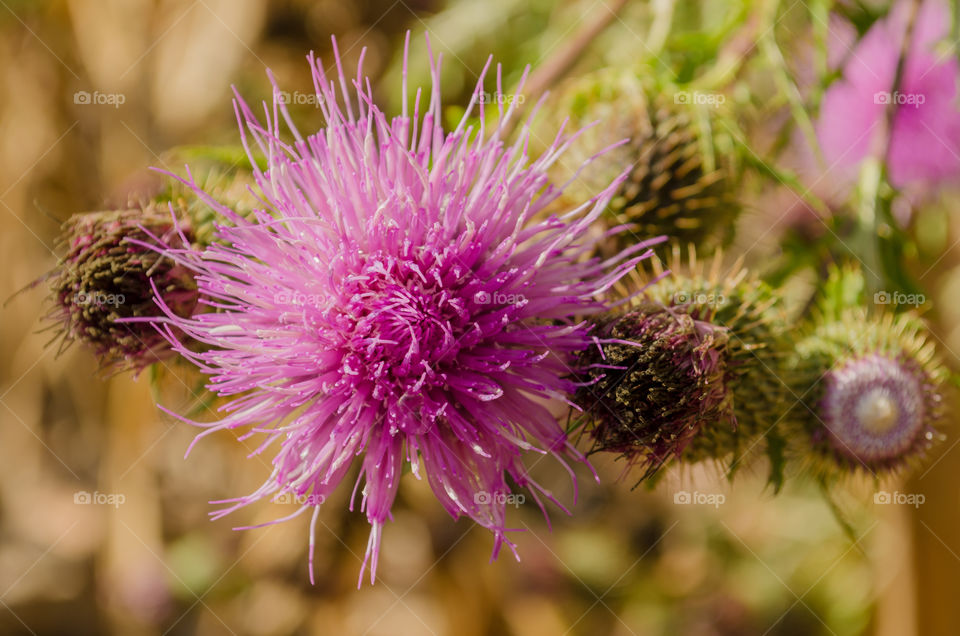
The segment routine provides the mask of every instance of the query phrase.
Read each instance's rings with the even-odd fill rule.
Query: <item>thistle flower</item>
[[[76,340],[91,348],[103,367],[138,371],[172,354],[167,341],[148,324],[124,321],[128,319],[155,315],[154,293],[158,293],[175,316],[191,315],[197,301],[196,285],[188,270],[159,254],[155,248],[159,244],[183,246],[189,241],[189,225],[176,232],[170,212],[150,206],[143,209],[95,212],[74,215],[64,224],[61,241],[67,252],[57,267],[46,278],[51,293],[53,308],[47,318],[59,326],[60,351]]]
[[[589,432],[595,441],[593,450],[620,453],[632,464],[641,463],[644,468],[643,479],[653,476],[668,459],[680,456],[705,427],[726,425],[733,427],[732,396],[727,388],[729,334],[727,329],[656,304],[646,304],[622,316],[609,319],[599,327],[596,334],[604,337],[606,343],[589,348],[578,360],[578,367],[584,370],[585,384],[577,393],[575,400],[592,423]]]
[[[846,309],[836,318],[823,321],[797,347],[798,367],[805,370],[813,388],[805,399],[811,416],[807,418],[806,435],[800,439],[808,445],[805,454],[815,459],[820,473],[863,469],[874,474],[899,469],[918,459],[940,437],[935,426],[942,415],[942,394],[945,371],[935,359],[933,345],[927,341],[922,323],[910,315],[870,317],[862,309]]]
[[[672,95],[659,94],[632,71],[611,68],[598,71],[571,80],[560,87],[550,103],[548,121],[561,122],[568,118],[574,126],[595,125],[587,129],[550,172],[556,184],[574,180],[564,192],[575,199],[604,186],[630,165],[629,175],[608,204],[608,223],[626,228],[617,236],[619,244],[631,244],[635,237],[669,235],[682,244],[690,242],[703,246],[715,246],[727,240],[738,209],[732,195],[732,178],[729,161],[717,162],[714,156],[706,154],[701,133],[694,121],[693,106]],[[605,153],[600,159],[584,167],[596,154],[625,139],[630,141]]]
[[[620,182],[615,182],[560,218],[538,214],[560,196],[546,175],[567,142],[559,134],[544,154],[532,162],[526,155],[529,123],[509,147],[500,139],[501,126],[515,115],[514,106],[501,111],[495,130],[466,126],[477,102],[484,122],[481,76],[461,125],[449,133],[442,130],[438,61],[431,63],[433,84],[423,111],[419,91],[410,114],[404,78],[402,114],[389,120],[375,105],[360,63],[350,90],[334,43],[338,77],[330,79],[312,55],[309,60],[326,127],[310,137],[299,135],[278,95],[264,125],[238,96],[236,107],[244,141],[269,157],[267,171],[253,170],[265,207],[247,220],[191,185],[208,204],[235,225],[218,227],[217,242],[203,250],[169,249],[164,253],[196,273],[202,299],[220,310],[182,318],[157,296],[164,315],[156,323],[175,349],[211,377],[207,388],[228,399],[225,417],[200,434],[242,427],[267,436],[258,453],[279,442],[272,473],[257,491],[230,501],[214,518],[260,500],[293,495],[308,501],[293,516],[312,508],[311,537],[321,502],[345,477],[358,457],[361,508],[372,526],[361,575],[369,562],[374,581],[381,535],[406,464],[419,479],[424,473],[435,495],[452,517],[468,516],[494,533],[494,557],[506,542],[505,501],[513,483],[529,490],[539,505],[556,498],[534,481],[521,459],[525,451],[585,461],[540,399],[569,397],[577,387],[568,374],[573,355],[590,343],[589,324],[577,317],[609,309],[597,297],[646,256],[641,244],[606,262],[587,257],[598,239],[586,235]],[[176,330],[209,345],[206,351],[190,352]],[[292,143],[279,139],[279,119],[291,125]]]
[[[906,32],[911,2],[902,1],[895,3],[888,16],[875,24],[850,53],[842,78],[831,86],[824,96],[818,126],[818,135],[827,161],[842,171],[853,171],[875,145],[874,134],[889,104],[895,104],[896,110],[890,132],[889,151],[886,157],[891,183],[897,187],[941,181],[956,177],[960,172],[960,110],[956,106],[957,88],[960,66],[955,56],[936,52],[935,45],[948,37],[950,21],[948,6],[937,0],[925,0],[918,8],[903,64],[899,87],[894,86]],[[842,49],[845,54],[851,48],[844,43]]]
[[[722,422],[709,428],[709,434],[696,436],[683,457],[689,461],[732,457],[732,469],[739,465],[744,455],[761,445],[759,437],[763,436],[768,456],[776,463],[778,425],[788,405],[794,402],[787,352],[785,313],[780,293],[747,271],[739,260],[729,267],[724,266],[722,253],[718,253],[709,261],[699,261],[692,246],[687,259],[681,259],[679,247],[674,246],[670,261],[671,276],[663,276],[664,269],[656,260],[647,280],[658,280],[645,290],[645,296],[701,321],[705,321],[728,330],[729,337],[727,366],[730,376],[727,382],[733,400],[733,425]],[[776,473],[780,466],[772,466]]]
[[[597,441],[597,449],[623,453],[633,461],[642,460],[650,477],[666,459],[678,455],[681,461],[728,460],[731,472],[764,436],[771,463],[771,479],[777,487],[782,479],[781,443],[778,436],[780,418],[792,402],[784,334],[784,318],[778,293],[749,274],[737,263],[723,274],[722,254],[716,254],[708,266],[698,260],[692,246],[687,259],[681,257],[679,247],[672,248],[670,276],[656,259],[650,273],[639,273],[618,291],[625,295],[635,295],[633,312],[621,320],[613,319],[610,342],[600,345],[602,355],[588,351],[579,365],[592,379],[578,394],[577,403],[584,409],[587,428]]]

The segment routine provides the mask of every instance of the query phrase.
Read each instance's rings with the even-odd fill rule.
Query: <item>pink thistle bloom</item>
[[[590,231],[623,177],[582,205],[558,217],[544,211],[563,190],[550,186],[546,172],[570,142],[561,131],[539,159],[528,158],[529,120],[510,145],[501,138],[503,126],[516,112],[511,100],[497,99],[499,117],[494,131],[484,128],[483,71],[464,118],[453,132],[442,130],[438,59],[431,62],[433,84],[425,110],[418,89],[410,114],[404,69],[402,114],[389,120],[373,102],[370,81],[362,75],[362,53],[354,82],[346,80],[334,41],[338,77],[330,79],[313,55],[308,57],[326,127],[307,138],[296,131],[275,85],[272,109],[265,105],[263,126],[238,95],[235,106],[245,147],[267,155],[268,169],[255,175],[263,206],[247,220],[213,200],[191,181],[192,188],[234,225],[217,227],[219,243],[202,250],[170,249],[164,253],[195,272],[202,301],[217,310],[181,318],[156,296],[165,316],[154,321],[176,350],[210,377],[208,388],[228,400],[224,417],[198,436],[237,427],[266,436],[257,453],[279,442],[271,475],[256,492],[227,502],[214,519],[262,499],[294,498],[305,503],[287,520],[312,508],[311,544],[320,504],[358,462],[361,508],[372,527],[360,579],[369,561],[374,581],[383,523],[388,519],[406,463],[418,479],[425,475],[438,500],[455,519],[465,515],[495,533],[493,558],[507,542],[505,515],[508,476],[544,509],[542,497],[564,507],[532,478],[520,458],[528,451],[555,456],[577,480],[565,458],[587,463],[542,401],[554,397],[568,402],[578,386],[570,373],[574,355],[594,340],[584,316],[610,309],[599,296],[647,255],[659,238],[633,246],[607,262],[590,256],[601,237]],[[187,336],[208,345],[200,353],[186,347]],[[280,120],[288,125],[293,142],[280,139]],[[479,104],[479,130],[467,123]]]
[[[948,35],[949,19],[947,8],[937,0],[926,0],[920,7],[916,15],[899,88],[894,92],[895,77],[902,44],[906,35],[908,2],[897,3],[888,17],[877,22],[851,51],[841,79],[834,83],[824,96],[818,128],[818,136],[827,162],[838,168],[854,169],[876,146],[876,137],[888,103],[897,104],[892,126],[887,163],[891,183],[900,188],[913,183],[932,183],[960,175],[960,111],[956,103],[958,62],[952,54],[939,55],[934,46]]]

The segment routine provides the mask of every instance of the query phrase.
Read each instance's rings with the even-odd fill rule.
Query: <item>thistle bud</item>
[[[698,261],[692,247],[688,259],[682,259],[676,246],[672,255],[670,276],[657,264],[651,273],[635,275],[633,283],[620,291],[626,295],[643,288],[630,314],[598,325],[598,352],[586,352],[581,361],[582,369],[591,364],[578,404],[586,412],[587,429],[597,441],[597,449],[621,452],[633,459],[644,458],[649,474],[673,455],[684,461],[727,460],[732,472],[750,450],[766,448],[771,461],[771,480],[778,486],[782,477],[782,460],[777,436],[780,419],[792,403],[790,383],[783,378],[790,372],[784,334],[784,318],[778,293],[736,265],[722,274],[722,255],[717,254],[708,267]]]
[[[66,253],[57,267],[47,278],[54,308],[47,317],[60,324],[61,350],[74,341],[80,341],[91,349],[104,367],[120,370],[130,369],[138,371],[170,354],[167,342],[148,322],[121,322],[121,319],[155,316],[159,310],[153,300],[152,283],[172,310],[180,315],[191,315],[197,303],[197,289],[191,274],[146,245],[161,244],[184,247],[184,240],[190,241],[190,226],[185,223],[178,230],[169,211],[150,206],[143,209],[95,212],[74,215],[64,224],[62,238]]]
[[[551,177],[556,184],[564,183],[583,170],[565,191],[571,202],[580,202],[599,185],[609,183],[630,166],[629,175],[608,205],[606,219],[609,226],[628,226],[618,236],[618,244],[634,244],[637,237],[668,235],[682,244],[693,243],[700,246],[714,247],[728,240],[738,208],[732,195],[732,168],[728,160],[718,160],[710,150],[716,146],[713,139],[707,140],[694,121],[696,105],[679,98],[685,95],[661,92],[626,69],[604,69],[572,80],[561,86],[548,105],[546,121],[555,128],[568,117],[574,129],[596,123],[582,133],[555,166]],[[594,158],[599,152],[625,139],[629,141]]]
[[[729,333],[726,329],[658,305],[649,304],[599,326],[597,346],[589,348],[579,359],[586,381],[575,397],[594,424],[590,432],[595,441],[594,450],[621,453],[629,462],[644,465],[644,477],[650,476],[672,457],[679,457],[703,428],[715,425],[733,426],[732,397],[727,387]]]
[[[845,470],[864,470],[873,474],[900,469],[920,458],[940,437],[936,427],[942,416],[943,401],[942,394],[946,370],[935,360],[933,344],[928,342],[923,322],[908,314],[871,317],[863,310],[850,308],[818,324],[798,346],[796,366],[807,374],[813,388],[804,399],[809,412],[801,439],[806,445],[806,454],[815,461],[821,474]]]
[[[126,319],[155,317],[160,310],[153,301],[152,282],[169,308],[177,315],[189,317],[195,309],[198,297],[195,281],[189,272],[158,253],[161,248],[175,249],[190,245],[205,246],[214,241],[216,226],[227,222],[206,199],[197,196],[193,186],[164,174],[145,170],[135,174],[113,199],[119,210],[76,214],[64,224],[60,242],[67,252],[57,268],[46,276],[55,307],[47,317],[59,324],[60,350],[77,339],[90,347],[104,368],[140,370],[170,354],[168,343],[149,323]],[[194,185],[242,216],[251,214],[258,201],[251,190],[254,169],[244,150],[227,146],[177,147],[164,154],[164,165],[190,164],[191,175],[198,175]],[[176,223],[170,213],[171,208],[176,212]]]

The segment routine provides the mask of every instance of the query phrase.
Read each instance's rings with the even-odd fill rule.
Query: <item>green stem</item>
[[[675,7],[676,0],[652,0],[651,5],[653,16],[647,35],[647,51],[651,57],[656,57],[663,50],[671,29]]]
[[[867,556],[859,542],[862,537],[858,537],[853,525],[847,518],[844,512],[840,506],[835,500],[825,479],[821,478],[819,482],[821,493],[831,512],[844,534],[863,556]]]
[[[799,128],[806,138],[808,143],[821,167],[825,168],[826,164],[816,134],[814,126],[804,103],[798,87],[791,77],[784,58],[775,37],[776,16],[779,8],[779,0],[771,0],[766,8],[763,32],[758,43],[761,50],[772,67],[774,81],[780,91],[788,100],[790,111]]]
[[[808,6],[812,21],[814,44],[814,64],[817,75],[817,79],[811,99],[813,110],[818,110],[830,71],[828,61],[829,17],[832,2],[828,0],[813,0]]]
[[[878,208],[880,193],[880,188],[883,176],[883,167],[881,161],[875,157],[869,157],[863,162],[860,172],[857,189],[857,199],[858,203],[856,207],[857,219],[863,238],[858,248],[859,256],[867,265],[869,271],[864,274],[878,271],[879,265],[878,253],[876,241],[876,228],[879,216]],[[880,280],[872,280],[871,288],[875,290],[880,288],[884,282]]]

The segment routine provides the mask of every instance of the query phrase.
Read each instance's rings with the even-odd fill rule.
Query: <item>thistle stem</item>
[[[603,3],[603,10],[597,12],[590,20],[586,21],[572,37],[554,51],[536,70],[532,72],[524,86],[526,103],[536,104],[540,97],[559,81],[564,78],[589,46],[611,23],[626,4],[628,0],[612,0]],[[520,118],[515,116],[503,132],[503,137],[507,137]]]

